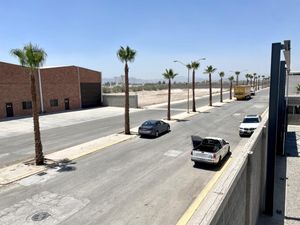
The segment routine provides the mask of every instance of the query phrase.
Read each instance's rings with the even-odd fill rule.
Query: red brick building
[[[62,66],[64,67],[43,68],[42,67],[36,75],[37,100],[39,105],[39,111],[44,113],[53,112],[57,112],[71,109],[71,110],[90,107],[95,107],[101,105],[101,72],[99,72],[75,66]],[[31,107],[32,109],[30,86],[30,77],[26,72],[24,67],[17,65],[1,62],[0,63],[0,118],[15,116],[31,115]]]

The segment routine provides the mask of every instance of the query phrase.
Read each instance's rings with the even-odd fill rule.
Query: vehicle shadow
[[[183,119],[175,119],[176,122],[187,122],[191,120]]]
[[[193,167],[199,169],[201,169],[213,171],[217,171],[221,170],[224,165],[231,156],[232,154],[230,151],[222,160],[220,164],[214,165],[216,164],[203,163],[199,163],[196,165],[195,163]]]

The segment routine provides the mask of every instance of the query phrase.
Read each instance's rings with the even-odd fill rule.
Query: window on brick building
[[[51,99],[50,102],[50,106],[53,107],[57,107],[58,105],[58,99]]]
[[[23,103],[22,101],[22,106],[23,110],[30,109],[32,109],[32,102],[30,101],[24,101]]]

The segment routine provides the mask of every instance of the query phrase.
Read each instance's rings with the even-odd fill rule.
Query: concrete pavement
[[[103,149],[107,147],[130,139],[135,137],[138,132],[138,127],[135,127],[130,130],[133,135],[114,134],[96,139],[95,140],[84,143],[55,152],[45,155],[46,162],[46,166],[35,166],[33,159],[29,161],[19,163],[5,167],[0,169],[0,185],[6,185],[29,176],[45,171],[54,164],[58,164],[58,163],[66,160],[70,161]],[[223,103],[214,103],[213,106],[205,106],[197,108],[196,112],[191,112],[189,113],[185,112],[177,114],[172,116],[171,121],[165,120],[167,122],[171,124],[186,119],[199,113],[209,111],[215,107],[219,107],[234,100],[225,99]],[[111,111],[110,107],[108,110]]]
[[[158,138],[153,139],[135,138],[109,147],[104,151],[99,151],[73,161],[62,170],[54,168],[41,175],[36,175],[23,179],[0,190],[0,224],[22,224],[35,224],[32,220],[36,213],[43,212],[51,214],[43,223],[50,221],[54,224],[96,224],[175,224],[180,217],[218,170],[209,167],[195,168],[190,160],[190,152],[191,146],[190,135],[194,134],[202,136],[220,136],[229,141],[233,150],[241,140],[237,131],[239,123],[245,113],[262,113],[267,105],[267,98],[262,95],[250,101],[236,102],[213,108],[207,113],[201,113],[186,120],[174,123],[171,132]],[[58,207],[62,205],[66,207]]]
[[[69,115],[80,114],[76,116],[68,116],[68,113],[63,113],[55,115],[45,115],[43,119],[47,125],[41,131],[41,135],[44,154],[49,154],[58,151],[116,133],[119,133],[123,131],[124,112],[123,108],[110,107],[108,108],[102,108],[96,109],[86,110],[71,112]],[[26,131],[32,124],[32,118],[26,118],[26,129],[18,127],[16,120],[11,127],[9,124],[13,121],[5,121],[0,123],[5,131],[5,127],[9,131],[3,135],[6,137],[0,137],[0,168],[34,157],[34,145],[33,134]],[[157,119],[166,118],[167,114],[167,109],[165,105],[158,108],[139,110],[132,110],[130,113],[130,122],[132,128],[138,126],[147,119]],[[186,111],[186,102],[181,103],[171,103],[171,115],[175,115]],[[196,100],[196,106],[200,107],[208,105],[208,96]],[[213,102],[219,102],[219,96],[213,96]],[[21,119],[20,127],[24,125]],[[18,134],[14,133],[15,127]],[[59,122],[55,121],[56,116]],[[225,99],[228,94],[224,94]]]

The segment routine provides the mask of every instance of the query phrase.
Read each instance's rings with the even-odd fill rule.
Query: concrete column
[[[280,62],[280,58],[282,46],[281,43],[272,43],[271,67],[271,79],[269,103],[269,121],[268,128],[269,132],[268,139],[268,146],[267,153],[268,151],[267,160],[267,165],[266,200],[265,213],[270,216],[274,215],[273,214],[273,207],[274,187],[275,165],[275,154],[278,144],[277,136],[278,110],[278,96],[279,90]]]
[[[253,152],[249,152],[248,155],[248,160],[246,170],[247,168],[246,175],[246,204],[245,221],[245,225],[252,225],[252,217],[251,219],[252,214],[252,210],[253,206],[252,201],[252,190],[250,189],[254,188],[251,186],[253,185],[252,178],[253,169],[252,165],[253,165],[252,161],[253,156]],[[256,150],[258,149],[253,149]]]

